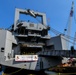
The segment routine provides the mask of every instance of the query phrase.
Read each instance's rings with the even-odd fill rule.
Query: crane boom
[[[76,33],[75,31],[74,41],[73,42],[73,47],[75,45],[76,41]]]
[[[67,32],[67,35],[70,36],[72,23],[72,19],[74,10],[74,2],[72,2],[72,7],[71,8],[69,21]]]
[[[67,37],[68,39],[71,33],[72,21],[72,19],[74,11],[74,2],[72,2],[71,10],[70,13],[68,26],[67,31]],[[67,42],[67,48],[69,48],[69,42]]]

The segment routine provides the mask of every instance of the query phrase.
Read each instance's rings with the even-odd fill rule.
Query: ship
[[[76,57],[76,51],[74,50],[68,50],[67,45],[67,41],[65,40],[66,38],[64,34],[60,34],[56,36],[53,37],[48,33],[51,28],[48,24],[47,26],[46,14],[44,13],[38,12],[33,10],[27,9],[22,9],[16,8],[15,11],[15,15],[14,24],[8,29],[2,29],[1,27],[0,32],[0,36],[1,34],[0,39],[0,70],[7,74],[12,75],[12,74],[16,74],[18,72],[20,73],[22,71],[25,73],[29,74],[34,73],[38,74],[39,75],[39,73],[45,74],[44,73],[44,71],[52,67],[59,65],[62,61],[63,57]],[[36,17],[40,18],[41,22],[40,20],[39,23],[32,23],[34,22],[20,20],[19,15],[20,17],[20,14],[26,15],[26,16],[28,15],[36,19],[38,18]]]

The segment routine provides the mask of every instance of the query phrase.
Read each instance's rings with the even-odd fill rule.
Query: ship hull
[[[28,70],[19,68],[9,67],[5,67],[5,68],[2,73],[2,75],[19,75],[19,74],[23,75],[21,74],[26,75],[47,75],[45,72],[45,70],[35,71],[37,70]]]

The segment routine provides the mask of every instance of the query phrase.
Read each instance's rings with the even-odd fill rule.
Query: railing
[[[72,57],[76,58],[76,50],[52,50],[48,51],[44,50],[46,51],[42,51],[39,55],[51,56],[55,56],[68,57]]]

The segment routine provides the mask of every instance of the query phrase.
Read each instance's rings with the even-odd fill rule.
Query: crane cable
[[[17,73],[24,69],[25,68],[22,68],[14,72],[8,73],[10,74],[4,74],[3,72],[3,75],[12,75]]]
[[[70,16],[69,16],[65,27],[64,30],[63,34],[64,33],[65,35],[68,27],[68,25]]]
[[[72,40],[75,40],[75,38],[64,34],[64,33],[62,33],[56,30],[51,27],[50,31],[51,30],[55,35],[63,34],[65,37],[66,35],[66,38],[69,38],[67,39],[66,39],[62,38],[63,39],[71,43],[74,44],[73,42],[69,41],[71,40],[67,40],[70,39]],[[39,21],[41,23],[38,19],[35,20]],[[76,44],[75,42],[75,45],[76,45]]]
[[[63,33],[59,33],[59,34],[63,34],[63,36],[65,36],[66,38],[61,38],[71,43],[74,44],[72,41],[70,41],[70,40],[74,40],[75,38],[70,36],[72,36],[64,35]],[[58,31],[56,30],[55,32],[52,32],[56,34],[55,32]],[[69,39],[71,39],[69,40]],[[67,39],[68,38],[68,39]],[[75,44],[76,44],[76,43]]]
[[[73,44],[74,44],[74,43],[70,41],[70,40],[75,40],[75,38],[68,35],[64,35],[66,34],[59,32],[61,31],[58,31],[51,27],[50,31],[51,31],[56,35],[60,35],[61,34],[65,36],[67,38],[69,38],[67,39],[63,39],[65,40]],[[37,18],[35,18],[37,21],[43,25]],[[43,26],[48,27],[46,25]],[[69,39],[70,39],[69,41],[68,39]]]
[[[51,29],[50,30],[56,35],[62,34],[66,36],[66,38],[73,40],[75,40],[75,38],[64,34],[65,33],[62,33],[56,30],[51,27]],[[35,19],[41,24],[43,25],[40,20],[36,17]],[[67,28],[68,22],[67,20],[67,22],[65,30]],[[75,14],[74,17],[74,18],[76,22]],[[43,26],[48,27],[46,25]],[[11,27],[10,25],[9,29]],[[68,19],[69,19],[69,18],[68,17]]]
[[[62,33],[54,29],[51,27],[51,29],[50,29],[52,32],[54,32],[56,35],[59,35],[59,34],[64,34],[65,36],[66,36],[66,38],[71,39],[71,40],[75,40],[75,38],[68,35],[65,35],[64,33]],[[69,20],[69,18],[70,16],[72,17],[74,13],[73,10],[74,9],[74,2],[72,2],[72,7],[71,7],[70,16],[68,17],[68,20]],[[40,23],[43,25],[40,21],[39,19],[37,19],[37,17],[35,18]],[[66,28],[68,27],[68,23],[69,21],[67,21]],[[43,26],[48,27],[46,25]],[[74,17],[75,18],[75,17]],[[76,20],[76,19],[75,19]]]

